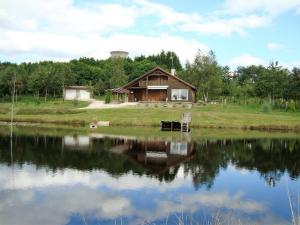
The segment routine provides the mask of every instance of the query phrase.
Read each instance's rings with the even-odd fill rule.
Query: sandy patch
[[[92,100],[89,106],[88,106],[80,109],[100,109],[115,108],[119,108],[131,106],[135,106],[139,103],[135,102],[131,102],[119,103],[120,104],[115,103],[105,104],[105,102],[103,101],[96,100]]]

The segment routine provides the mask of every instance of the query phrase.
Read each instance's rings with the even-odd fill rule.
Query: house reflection
[[[132,137],[128,137],[120,139],[118,138],[110,139],[111,143],[107,150],[113,153],[125,156],[132,162],[137,163],[141,165],[151,172],[157,174],[161,174],[172,170],[181,163],[191,159],[194,154],[194,148],[193,143],[185,140],[177,141],[158,139],[139,139]],[[90,150],[96,151],[104,146],[100,144],[108,136],[98,135],[100,134],[95,135],[91,134],[90,136],[82,136],[78,135],[70,136],[64,136],[63,141],[63,148],[67,150],[84,151]]]
[[[169,171],[170,168],[177,166],[184,161],[188,160],[192,157],[194,153],[193,148],[193,144],[188,142],[171,141],[155,140],[136,140],[134,141],[130,141],[129,148],[124,152],[130,160],[137,162],[145,167],[151,171],[155,173],[159,173],[160,174]]]
[[[88,150],[91,146],[91,140],[89,136],[77,135],[73,135],[75,136],[68,135],[63,137],[63,146],[65,149],[72,150]]]

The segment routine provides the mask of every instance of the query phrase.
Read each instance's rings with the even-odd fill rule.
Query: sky
[[[128,51],[131,58],[142,54],[147,55],[156,54],[163,50],[176,52],[184,66],[187,60],[192,61],[199,49],[204,53],[210,50],[214,51],[220,64],[234,69],[238,66],[245,66],[253,64],[267,65],[272,61],[278,61],[280,65],[290,68],[300,65],[300,0],[216,0],[212,1],[196,0],[152,0],[26,0],[0,0],[0,61],[20,62],[32,62],[45,60],[64,61],[81,57],[93,57],[99,59],[108,59],[111,50],[121,50]]]

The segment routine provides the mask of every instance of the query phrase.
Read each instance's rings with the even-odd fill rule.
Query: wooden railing
[[[154,81],[149,80],[147,84],[147,81],[139,81],[139,86],[141,87],[152,86],[167,85],[168,85],[168,82],[164,80],[152,80]]]

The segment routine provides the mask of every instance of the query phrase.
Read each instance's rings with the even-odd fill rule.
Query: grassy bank
[[[192,113],[192,126],[195,128],[229,128],[250,129],[273,130],[294,130],[300,131],[300,112],[295,112],[273,111],[269,113],[262,112],[259,105],[238,105],[230,104],[224,105],[220,104],[216,105],[196,106],[191,109],[181,108],[151,108],[138,106],[129,108],[86,110],[77,109],[88,104],[84,102],[79,102],[55,100],[45,102],[21,101],[16,104],[15,109],[15,121],[20,122],[40,123],[61,124],[76,124],[87,125],[93,121],[97,121],[101,120],[110,121],[112,126],[159,126],[161,120],[172,120],[177,121],[181,119],[183,113],[188,111]],[[0,121],[10,121],[10,103],[0,103]]]
[[[179,132],[163,132],[157,127],[103,127],[91,130],[89,128],[81,126],[56,125],[46,124],[41,124],[39,125],[35,125],[13,126],[13,132],[17,135],[29,135],[38,136],[43,135],[57,137],[57,136],[74,135],[82,135],[101,134],[111,136],[123,136],[139,138],[161,139],[162,138],[168,140],[178,140],[187,139],[196,141],[202,139],[266,139],[264,138],[273,139],[281,138],[288,139],[299,139],[299,133],[293,132],[286,132],[274,131],[274,132],[250,130],[226,129],[200,128],[202,129],[194,128],[191,133],[186,133],[183,135]],[[10,135],[10,129],[6,126],[0,124],[0,135]]]

